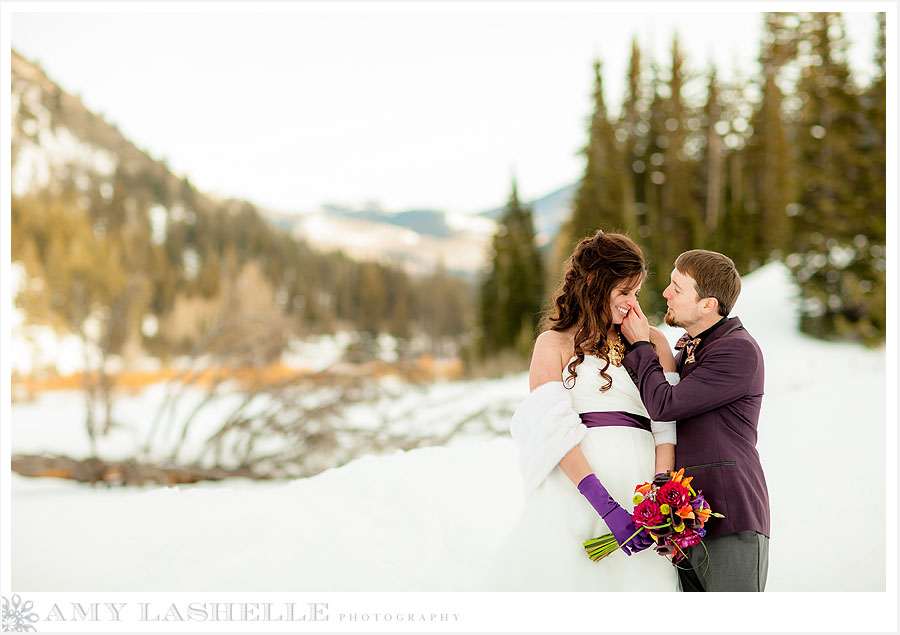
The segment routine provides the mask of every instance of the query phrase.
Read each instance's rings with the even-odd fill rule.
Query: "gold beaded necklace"
[[[606,338],[603,345],[600,349],[601,352],[606,354],[607,358],[612,365],[619,367],[621,367],[626,351],[626,347],[620,336],[617,335],[615,339],[613,340]]]

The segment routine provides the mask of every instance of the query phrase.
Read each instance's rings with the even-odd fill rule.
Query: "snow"
[[[482,380],[463,382],[441,381],[414,387],[391,375],[379,380],[379,397],[371,402],[347,405],[342,415],[346,428],[353,430],[380,429],[395,435],[408,435],[412,438],[435,435],[447,435],[459,421],[482,416],[487,422],[479,428],[504,431],[507,421],[527,390],[527,379],[515,374],[500,380]],[[106,460],[121,460],[133,455],[148,439],[147,460],[165,460],[177,444],[184,421],[207,397],[205,390],[189,387],[162,414],[158,426],[154,426],[168,393],[177,394],[176,387],[160,381],[135,395],[121,395],[114,404],[111,417],[118,424],[106,435],[97,439],[97,454]],[[12,404],[14,427],[12,445],[13,453],[32,454],[42,453],[62,454],[81,459],[91,456],[88,439],[83,429],[84,397],[80,391],[60,390],[38,394],[34,401]],[[221,394],[199,409],[191,422],[180,456],[182,460],[200,456],[204,443],[243,401],[243,394],[226,388]],[[326,402],[333,394],[328,388],[305,392],[301,397],[303,407],[314,407]],[[270,402],[264,394],[245,405],[248,416],[265,410]],[[236,466],[239,461],[226,439],[222,452],[222,464]],[[260,444],[254,454],[265,455],[272,449]]]
[[[169,212],[165,207],[159,204],[155,204],[149,208],[148,213],[151,225],[152,232],[151,239],[154,244],[160,245],[164,244],[166,235],[167,221]]]
[[[22,309],[14,305],[10,311],[10,363],[12,372],[28,377],[43,369],[50,369],[62,375],[83,371],[85,363],[85,345],[79,337],[73,334],[60,334],[48,325],[29,323]],[[333,334],[311,336],[292,339],[280,358],[281,363],[289,368],[319,371],[339,362],[349,346],[357,342],[359,338],[355,332],[340,331]],[[375,353],[380,360],[391,362],[398,358],[396,338],[381,333],[378,338]],[[25,282],[27,274],[21,262],[15,261],[10,264],[9,274],[11,297],[15,298]],[[188,249],[184,252],[185,270],[194,276],[199,268],[196,251]],[[142,329],[145,334],[151,335],[159,329],[155,316],[149,315],[143,319]],[[151,370],[159,368],[159,362],[151,357],[137,360],[138,369]],[[99,333],[100,325],[94,320],[88,320],[85,329],[96,337]],[[94,360],[100,355],[96,346],[88,344],[88,355]],[[121,361],[118,356],[112,355],[110,368]],[[177,364],[188,364],[189,360],[177,360]]]
[[[484,216],[469,214],[458,212],[450,212],[445,215],[446,224],[452,229],[457,231],[469,233],[478,236],[482,236],[488,242],[490,241],[497,229],[497,222]]]
[[[63,375],[67,375],[83,370],[85,363],[85,347],[83,341],[72,333],[60,334],[48,325],[27,323],[23,310],[14,305],[10,312],[10,362],[11,370],[25,375],[31,375],[43,369],[51,369]],[[11,297],[15,298],[26,278],[25,270],[21,262],[12,262],[9,270]],[[99,333],[100,325],[96,319],[90,317],[85,324],[85,331],[95,336]],[[96,346],[89,346],[87,353],[93,360],[100,356]]]
[[[52,114],[42,103],[40,86],[31,85],[14,102],[16,113],[21,105],[25,105],[35,118],[24,121],[22,128],[27,136],[17,135],[17,141],[20,145],[11,175],[11,188],[14,195],[21,196],[45,188],[54,174],[66,173],[70,166],[93,172],[97,175],[109,177],[114,175],[118,161],[114,153],[78,139],[64,126],[52,126]]]
[[[290,342],[287,349],[281,356],[282,363],[292,368],[307,368],[317,371],[322,370],[336,363],[340,360],[348,346],[357,341],[355,334],[345,331],[339,331],[333,335],[317,336],[294,340]]]
[[[471,220],[468,227],[457,236],[450,238],[438,238],[418,233],[403,227],[357,218],[334,216],[322,211],[301,214],[295,218],[292,231],[294,237],[305,241],[316,249],[324,251],[342,251],[355,259],[385,262],[404,267],[411,274],[429,274],[441,265],[447,270],[475,274],[482,269],[492,234],[485,232],[477,220]],[[463,221],[454,216],[455,220],[447,219],[451,227],[457,228]]]
[[[488,561],[523,507],[514,443],[506,434],[497,438],[477,431],[457,437],[445,446],[364,457],[309,478],[262,482],[240,480],[167,488],[105,488],[52,479],[12,478],[12,585],[18,591],[65,590],[426,591],[476,591]],[[885,420],[885,350],[818,341],[798,333],[795,326],[796,292],[783,265],[770,264],[744,279],[744,291],[734,312],[764,349],[767,375],[758,446],[769,487],[772,521],[768,591],[886,591]],[[483,409],[493,426],[505,427],[512,408],[527,395],[527,373],[494,380],[439,382],[417,390],[393,380],[383,401],[347,411],[355,426],[380,425],[384,420],[411,431],[443,430]],[[87,447],[78,419],[77,393],[43,394],[36,402],[12,404],[12,452],[45,451],[84,455]],[[161,393],[158,385],[121,401],[116,410],[136,427],[117,430],[102,448],[111,455],[126,449],[145,428],[149,406]],[[680,333],[663,326],[672,342]]]
[[[10,349],[10,362],[12,371],[27,375],[43,368],[54,368],[62,374],[70,374],[84,367],[83,344],[75,334],[59,335],[50,326],[27,324],[23,311],[14,305],[9,313],[11,326]],[[12,262],[9,271],[11,297],[15,298],[25,279],[25,268],[18,262]]]
[[[466,517],[493,524],[506,522],[505,511],[497,502],[518,495],[511,448],[502,441],[464,445],[459,449],[431,448],[379,458],[366,457],[313,478],[273,483],[234,482],[138,491],[117,490],[75,493],[63,483],[15,478],[15,496],[32,500],[26,519],[17,519],[20,507],[15,499],[12,541],[17,555],[13,562],[13,586],[20,591],[44,589],[52,566],[52,589],[131,590],[260,590],[367,589],[384,591],[465,589],[493,546],[460,531],[459,509],[467,509]],[[454,488],[436,494],[428,483],[452,468]],[[484,475],[498,472],[491,496],[484,496]],[[30,556],[30,545],[45,544],[39,563]],[[108,531],[95,531],[102,518],[112,522]],[[62,527],[73,542],[58,539]],[[97,553],[116,554],[114,558],[97,558]],[[380,518],[374,525],[366,520]]]

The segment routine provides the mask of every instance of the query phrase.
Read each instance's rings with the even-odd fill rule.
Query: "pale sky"
[[[472,213],[503,204],[515,173],[522,198],[536,198],[579,179],[593,87],[592,60],[601,58],[607,103],[615,111],[620,104],[632,36],[661,66],[667,66],[673,33],[678,32],[692,69],[702,73],[713,59],[722,78],[755,72],[763,16],[750,5],[695,4],[615,5],[596,3],[548,4],[285,4],[261,6],[191,5],[189,11],[135,4],[120,13],[113,3],[82,13],[61,4],[48,13],[26,13],[24,5],[11,16],[11,46],[37,63],[66,91],[80,95],[89,108],[103,115],[135,143],[205,190],[286,212],[310,211],[325,202],[353,205],[375,200],[387,209],[429,208]],[[852,65],[866,76],[871,73],[876,23],[875,13],[846,13]]]

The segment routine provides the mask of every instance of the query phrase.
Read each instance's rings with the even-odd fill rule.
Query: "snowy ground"
[[[310,478],[261,483],[240,480],[172,488],[97,488],[60,480],[12,477],[12,587],[18,591],[185,590],[304,591],[431,591],[476,590],[487,562],[523,506],[513,441],[470,434],[444,446],[365,457]],[[772,529],[768,591],[885,591],[885,351],[816,341],[797,333],[792,316],[793,291],[784,268],[772,264],[745,279],[745,290],[735,311],[765,351],[767,378],[758,447],[768,481],[772,510]],[[514,404],[527,395],[527,374],[491,381],[442,383],[414,393],[399,392],[392,407],[411,418],[409,426],[441,425],[488,405]],[[78,455],[87,449],[79,427],[71,425],[78,395],[46,395],[33,404],[12,404],[12,452],[50,451]],[[121,405],[139,420],[153,387]],[[108,451],[125,444],[131,433],[123,430]],[[840,501],[852,501],[853,512],[840,508]],[[673,342],[680,332],[665,330]]]

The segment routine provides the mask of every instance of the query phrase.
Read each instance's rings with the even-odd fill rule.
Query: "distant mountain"
[[[532,210],[539,245],[543,247],[551,243],[570,212],[572,202],[580,182],[576,182],[558,189],[537,199],[527,202]],[[503,206],[479,213],[479,215],[496,221],[503,212]]]
[[[333,205],[323,205],[320,209],[310,212],[295,214],[263,209],[259,212],[271,225],[287,230],[296,238],[324,251],[340,251],[352,259],[373,260],[401,267],[409,273],[419,275],[429,274],[440,268],[454,276],[469,278],[479,275],[485,265],[490,242],[496,230],[496,224],[493,220],[477,215],[456,214],[432,210],[414,210],[391,212],[373,208],[355,209]]]
[[[430,210],[412,210],[397,212],[387,212],[380,209],[365,209],[357,210],[335,205],[324,205],[323,210],[336,216],[389,224],[409,229],[419,234],[439,238],[450,238],[455,236],[457,232],[448,225],[445,212]]]
[[[374,258],[398,265],[413,273],[427,273],[440,266],[452,274],[467,277],[477,275],[484,269],[491,241],[504,208],[500,207],[474,214],[451,213],[438,210],[387,211],[373,205],[356,208],[326,204],[314,212],[293,215],[271,210],[261,210],[262,215],[273,225],[291,232],[295,238],[302,239],[320,249],[341,251],[353,258]],[[543,252],[548,249],[568,214],[578,183],[573,183],[527,203],[533,210],[538,243]]]

